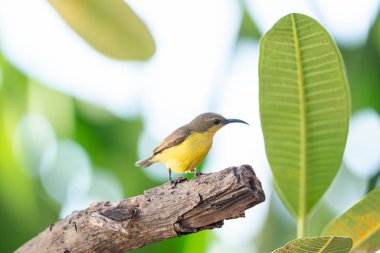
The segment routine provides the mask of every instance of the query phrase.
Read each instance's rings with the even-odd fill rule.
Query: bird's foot
[[[184,181],[188,181],[188,179],[186,177],[180,176],[176,178],[178,179],[174,180],[178,183],[180,183]]]
[[[179,177],[178,176],[176,180],[174,180],[170,179],[169,182],[171,186],[171,188],[175,188],[177,184],[178,184],[184,181],[188,181],[188,179],[186,177],[180,176]]]
[[[176,184],[177,184],[176,181],[177,180],[173,180],[171,179],[170,178],[169,183],[171,187],[171,188],[175,188]]]
[[[203,173],[200,171],[196,170],[195,173],[195,178],[196,178],[204,174],[205,173]]]

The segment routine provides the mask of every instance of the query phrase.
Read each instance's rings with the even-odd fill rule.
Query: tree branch
[[[265,196],[260,183],[253,170],[248,164],[238,167],[231,167],[219,172],[202,175],[193,180],[180,182],[174,188],[168,183],[145,191],[143,195],[136,196],[113,204],[106,202],[95,203],[85,210],[77,211],[47,228],[37,236],[26,243],[16,251],[17,253],[30,252],[120,252],[141,247],[151,243],[207,229],[220,228],[225,219],[244,217],[244,211],[264,201]]]

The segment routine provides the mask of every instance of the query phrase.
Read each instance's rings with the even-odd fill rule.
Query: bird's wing
[[[190,130],[187,126],[182,126],[174,131],[174,132],[161,141],[157,147],[153,150],[153,155],[155,155],[170,147],[175,146],[181,143],[189,136],[191,131]]]

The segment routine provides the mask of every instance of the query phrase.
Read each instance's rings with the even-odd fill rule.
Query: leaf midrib
[[[319,253],[323,252],[332,241],[334,238],[335,237],[333,237],[329,238],[329,240],[323,245],[324,246],[319,249],[321,250],[318,250],[318,253]]]
[[[300,50],[298,34],[295,19],[295,15],[293,14],[289,17],[291,17],[292,26],[294,42],[295,54],[296,57],[297,75],[298,92],[300,99],[300,143],[301,141],[300,150],[300,186],[299,201],[298,210],[299,218],[305,219],[306,213],[306,202],[307,198],[306,193],[306,135],[306,124],[305,99],[305,95],[304,86],[305,86],[302,68],[301,54]]]

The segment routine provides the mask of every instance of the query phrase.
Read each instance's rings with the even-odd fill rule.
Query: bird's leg
[[[171,184],[175,183],[173,179],[172,181],[171,174],[171,170],[169,167],[168,171],[169,169],[169,180],[170,184]]]
[[[169,180],[170,184],[172,187],[172,188],[176,187],[177,184],[183,182],[183,181],[187,181],[187,178],[182,176],[177,177],[176,181],[175,179],[174,181],[171,177],[171,169],[169,169]]]

